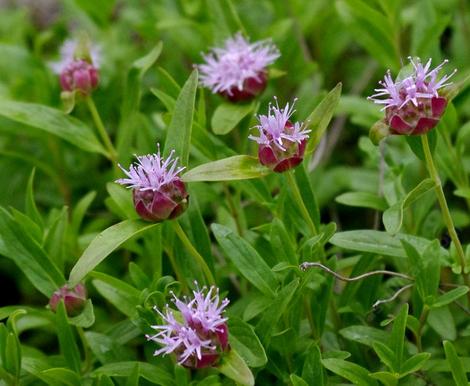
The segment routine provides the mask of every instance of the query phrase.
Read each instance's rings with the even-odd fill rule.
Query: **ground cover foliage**
[[[188,0],[123,1],[105,0],[29,1],[0,1],[0,232],[0,384],[9,385],[306,385],[467,385],[470,368],[469,335],[470,211],[470,85],[470,4],[464,0],[318,0],[314,1]],[[389,68],[393,79],[405,79],[413,69],[408,57],[415,63],[432,61],[433,68],[448,58],[442,73],[458,70],[438,92],[447,107],[420,135],[389,135],[394,125],[377,104],[367,99]],[[235,35],[275,45],[279,55],[266,65],[266,89],[248,101],[235,103],[201,86],[203,54]],[[163,158],[177,157],[186,191],[176,189],[179,201],[166,221],[143,221],[134,207],[136,193],[114,181],[122,179],[136,155],[157,154]],[[217,346],[207,367],[195,351],[183,360],[182,345],[170,353],[156,352],[179,336],[173,328],[163,344],[151,340],[159,326],[172,324],[166,306],[177,309],[175,326],[186,321],[197,334],[203,323],[188,322],[183,304],[213,286],[212,297],[189,304],[203,304],[198,312],[216,317],[202,338]],[[290,151],[286,171],[278,174],[279,159],[261,164],[257,143],[247,137],[257,135],[258,115],[266,115],[275,95],[280,110],[297,98],[290,123],[282,126],[290,136],[293,122],[303,122],[309,137],[301,151],[302,135],[288,143],[294,148],[276,150],[278,156]],[[80,92],[54,72],[65,40],[85,42],[87,60],[99,69],[99,83],[92,80]],[[223,310],[208,309],[228,298]]]

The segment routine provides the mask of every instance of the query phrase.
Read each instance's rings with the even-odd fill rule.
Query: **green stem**
[[[188,251],[195,259],[198,264],[204,273],[209,284],[213,285],[215,284],[215,280],[205,260],[194,247],[177,220],[171,222],[176,233]]]
[[[83,348],[84,356],[84,363],[82,369],[82,373],[87,373],[91,368],[92,364],[92,360],[88,346],[87,341],[85,337],[84,332],[82,327],[77,327],[77,331]]]
[[[286,172],[288,182],[293,193],[296,202],[298,206],[301,211],[303,216],[309,227],[312,234],[317,236],[318,231],[307,209],[303,200],[292,170]]]
[[[103,142],[109,153],[109,157],[113,163],[117,163],[117,153],[107,132],[102,121],[98,111],[94,102],[91,96],[88,96],[86,99],[87,106],[91,114],[96,127],[101,138]]]
[[[424,305],[419,321],[419,327],[416,336],[416,340],[418,351],[418,352],[422,352],[423,351],[422,344],[422,331],[423,329],[429,314],[429,307],[426,305]]]
[[[435,189],[437,197],[442,213],[445,225],[446,225],[449,235],[455,246],[457,251],[458,261],[461,267],[463,277],[466,285],[469,285],[468,278],[465,272],[465,254],[463,248],[456,232],[455,228],[447,203],[443,190],[441,181],[433,161],[432,154],[430,149],[427,134],[421,136],[421,138],[428,170],[430,176],[435,183]]]

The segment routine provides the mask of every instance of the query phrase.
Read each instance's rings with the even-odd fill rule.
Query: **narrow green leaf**
[[[408,136],[405,136],[407,142],[409,146],[412,151],[420,160],[425,161],[425,157],[420,136],[416,135],[412,135]],[[432,130],[426,134],[428,136],[429,144],[432,153],[434,152],[437,142],[437,130]]]
[[[310,385],[324,386],[325,384],[323,367],[321,361],[321,352],[319,346],[316,344],[312,344],[307,353],[304,363],[302,371],[302,379],[307,381],[306,382]]]
[[[30,217],[34,222],[42,228],[43,224],[43,220],[37,208],[34,197],[34,191],[33,187],[35,174],[35,169],[33,169],[29,178],[26,190],[25,211],[26,215]]]
[[[376,341],[378,342],[373,342],[372,346],[377,355],[382,363],[388,367],[391,371],[394,371],[394,367],[395,357],[394,353],[386,344]]]
[[[196,93],[198,82],[198,74],[197,70],[194,70],[186,82],[177,98],[171,121],[168,127],[164,150],[164,156],[167,157],[173,149],[176,155],[180,158],[180,162],[183,166],[188,164],[191,136]]]
[[[220,364],[215,368],[229,378],[235,381],[236,383],[247,386],[254,386],[255,384],[254,378],[252,373],[240,355],[233,349],[231,349],[228,354],[224,355]]]
[[[132,190],[124,187],[113,182],[109,182],[106,184],[106,188],[111,198],[123,214],[125,219],[135,220],[139,218],[138,214],[137,214],[133,204],[132,194]]]
[[[71,327],[67,319],[65,307],[63,301],[60,301],[57,307],[56,313],[57,333],[61,353],[64,357],[68,367],[75,372],[79,373],[81,364],[80,359],[80,355],[78,347]]]
[[[466,373],[463,367],[462,362],[458,356],[454,346],[450,341],[444,341],[443,344],[446,358],[451,370],[453,379],[454,379],[456,386],[468,386],[468,381]]]
[[[403,362],[405,333],[408,312],[408,304],[404,304],[401,308],[399,313],[395,319],[394,322],[391,334],[390,347],[394,353],[394,358],[393,371],[400,373]]]
[[[69,318],[69,323],[78,327],[87,328],[91,327],[94,323],[95,322],[95,318],[93,306],[92,301],[91,299],[88,299],[83,310],[79,315],[72,317]]]
[[[238,155],[199,165],[182,175],[182,180],[186,182],[205,181],[220,181],[241,180],[255,178],[259,178],[271,173],[270,169],[260,164],[257,158],[245,155]]]
[[[296,248],[293,241],[289,235],[285,227],[283,222],[277,218],[274,218],[271,224],[270,240],[276,255],[278,261],[283,262],[287,262],[294,266],[298,265],[298,256],[295,249]]]
[[[468,293],[469,289],[468,287],[464,286],[460,286],[438,297],[435,301],[431,306],[431,308],[437,308],[445,306],[453,302]]]
[[[140,363],[136,362],[134,369],[131,373],[127,380],[125,384],[125,386],[139,386],[140,369],[139,364]]]
[[[349,206],[358,207],[371,208],[379,211],[383,211],[388,207],[384,199],[384,198],[372,193],[366,192],[348,192],[340,195],[335,198],[335,201],[341,204]]]
[[[404,362],[401,369],[400,377],[403,377],[407,375],[415,372],[421,370],[427,360],[431,357],[431,353],[419,353],[414,355]]]
[[[244,360],[249,367],[262,367],[267,363],[267,359],[265,351],[253,329],[250,325],[239,318],[231,316],[228,321],[228,325],[230,337],[230,344],[239,354]]]
[[[403,214],[404,210],[417,200],[424,194],[435,187],[435,182],[429,178],[424,180],[420,183],[412,190],[402,199],[398,202],[386,210],[383,214],[383,221],[385,228],[389,233],[394,234],[398,233],[402,225],[403,221]]]
[[[126,241],[133,237],[158,225],[158,223],[147,223],[142,221],[130,220],[126,220],[108,228],[95,237],[95,238],[86,249],[73,268],[70,274],[69,283],[72,287],[77,284],[103,260]]]
[[[437,308],[432,308],[429,313],[428,317],[427,322],[443,339],[450,340],[456,340],[457,334],[456,325],[452,314],[448,306]]]
[[[71,117],[59,110],[42,105],[30,103],[19,102],[4,100],[0,100],[0,115],[12,120],[25,124],[24,129],[26,133],[34,128],[59,137],[85,151],[108,155],[98,140],[91,129],[82,122],[75,118]]]
[[[233,130],[241,121],[244,118],[253,110],[253,104],[241,104],[221,103],[216,109],[212,117],[211,124],[213,132],[218,135],[223,135],[227,134]]]
[[[6,337],[5,341],[5,345],[3,348],[5,354],[3,366],[5,369],[17,379],[19,379],[21,368],[21,364],[22,352],[20,343],[17,334],[12,331],[8,331]]]
[[[134,317],[136,314],[136,306],[140,304],[140,291],[123,281],[106,274],[98,272],[92,272],[93,284],[100,294],[105,298],[119,310],[130,318]]]
[[[385,371],[380,371],[373,373],[369,374],[369,376],[380,381],[386,386],[397,386],[399,377],[397,373],[393,373]]]
[[[305,121],[307,125],[312,131],[310,134],[310,138],[308,143],[306,153],[308,154],[313,152],[318,145],[327,128],[332,117],[339,102],[342,89],[342,84],[338,83],[317,106]]]
[[[80,377],[74,372],[68,369],[64,368],[49,368],[41,372],[41,379],[45,380],[48,385],[57,386],[64,386],[62,385],[71,386],[81,386],[82,384]]]
[[[78,234],[81,225],[87,211],[89,207],[93,201],[96,196],[96,191],[89,191],[86,195],[82,197],[73,210],[71,220],[71,228],[74,234]]]
[[[367,326],[357,325],[353,325],[342,329],[339,332],[343,337],[349,340],[353,341],[372,347],[373,343],[376,342],[385,343],[389,340],[389,336],[386,332],[379,329]]]
[[[211,228],[217,241],[227,256],[246,279],[267,296],[274,297],[274,292],[277,286],[277,281],[274,274],[267,264],[253,247],[246,241],[237,235],[227,227],[217,224],[212,224]]]
[[[302,378],[295,374],[291,374],[290,376],[290,380],[291,380],[293,386],[308,386],[308,383],[302,379]]]
[[[361,386],[377,386],[377,382],[369,376],[369,371],[362,367],[354,363],[353,363],[339,359],[322,359],[323,366],[332,372],[352,382],[356,385]]]
[[[418,237],[399,233],[393,236],[385,232],[372,230],[355,230],[353,231],[346,231],[337,233],[328,241],[332,244],[342,248],[364,252],[368,252],[382,255],[398,257],[407,257],[406,253],[399,240],[405,240],[412,244],[421,254],[430,245],[431,241]],[[447,252],[443,249],[443,253],[447,254]]]

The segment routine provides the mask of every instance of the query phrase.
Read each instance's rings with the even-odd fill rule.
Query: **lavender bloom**
[[[146,335],[147,339],[159,343],[163,347],[156,350],[154,355],[176,353],[179,363],[187,367],[200,368],[212,365],[219,357],[221,352],[228,348],[228,332],[226,324],[227,318],[222,316],[225,308],[229,303],[229,299],[219,300],[219,290],[212,286],[205,294],[206,288],[194,290],[192,300],[185,297],[181,301],[173,293],[173,300],[181,316],[175,317],[174,312],[167,305],[164,313],[155,308],[165,324],[150,326],[158,332],[154,335]]]
[[[387,124],[390,126],[394,134],[407,134],[416,135],[425,133],[437,125],[447,105],[447,99],[439,94],[440,89],[449,85],[448,80],[455,74],[456,69],[449,75],[444,75],[442,78],[438,79],[439,72],[448,61],[446,60],[434,69],[430,69],[431,63],[431,59],[423,66],[419,59],[415,61],[410,57],[409,59],[413,67],[413,73],[409,76],[400,81],[398,80],[394,82],[389,70],[385,76],[384,81],[380,81],[379,84],[384,87],[375,89],[376,93],[367,98],[378,104],[384,105],[383,110],[385,110]]]
[[[213,48],[211,52],[203,56],[206,63],[198,65],[201,75],[201,84],[216,93],[220,94],[233,102],[247,100],[251,99],[263,91],[267,83],[267,74],[266,67],[275,61],[280,55],[278,49],[268,40],[255,42],[251,44],[243,37],[240,32],[233,37],[226,40],[223,48]]]
[[[178,176],[185,167],[177,167],[178,158],[173,158],[174,152],[173,150],[166,160],[161,156],[159,145],[157,154],[151,154],[143,156],[136,156],[138,162],[130,166],[128,171],[119,165],[122,171],[126,174],[127,178],[118,179],[116,182],[122,185],[128,185],[128,187],[133,189],[133,198],[136,211],[143,219],[150,221],[162,221],[169,218],[171,219],[178,216],[186,210],[189,196],[185,188],[184,184]]]
[[[276,97],[276,107],[270,103],[268,111],[268,115],[259,115],[258,117],[260,124],[254,127],[260,132],[258,137],[251,135],[248,138],[255,141],[259,144],[258,153],[259,159],[262,164],[271,168],[276,172],[283,172],[296,166],[302,161],[310,130],[305,129],[305,125],[299,122],[291,123],[290,118],[295,111],[294,109],[295,99],[291,106],[287,103],[284,109],[280,109]]]
[[[62,45],[60,49],[60,59],[56,61],[49,62],[49,66],[55,74],[60,74],[64,70],[67,65],[75,60],[75,54],[78,44],[76,40],[67,39]],[[99,69],[101,64],[101,47],[96,45],[89,45],[89,52],[91,60],[95,68]]]

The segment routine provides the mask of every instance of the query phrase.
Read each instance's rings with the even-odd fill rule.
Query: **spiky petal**
[[[159,343],[162,347],[156,350],[154,355],[163,355],[175,353],[180,364],[189,367],[199,368],[211,365],[219,358],[220,352],[226,350],[228,346],[226,319],[223,315],[224,310],[229,303],[228,298],[220,301],[218,289],[213,286],[208,290],[206,288],[194,290],[192,299],[185,298],[179,299],[173,294],[173,300],[182,318],[175,317],[174,311],[167,305],[164,312],[154,308],[163,320],[163,324],[150,326],[158,332],[154,335],[146,335],[147,339]]]
[[[75,53],[79,44],[78,41],[70,39],[66,39],[60,48],[59,55],[59,59],[56,61],[49,62],[49,66],[52,71],[56,74],[60,74],[64,69],[67,65],[75,60]],[[101,47],[97,45],[88,44],[89,53],[91,60],[91,62],[96,69],[100,68],[102,60]]]
[[[261,92],[266,87],[267,75],[266,70],[267,66],[273,63],[280,55],[279,51],[271,41],[267,40],[250,43],[243,37],[240,32],[233,37],[226,40],[224,46],[220,48],[214,48],[207,54],[203,56],[205,63],[198,65],[201,75],[201,84],[206,87],[212,90],[213,93],[218,93],[233,101],[246,100],[255,96]]]

